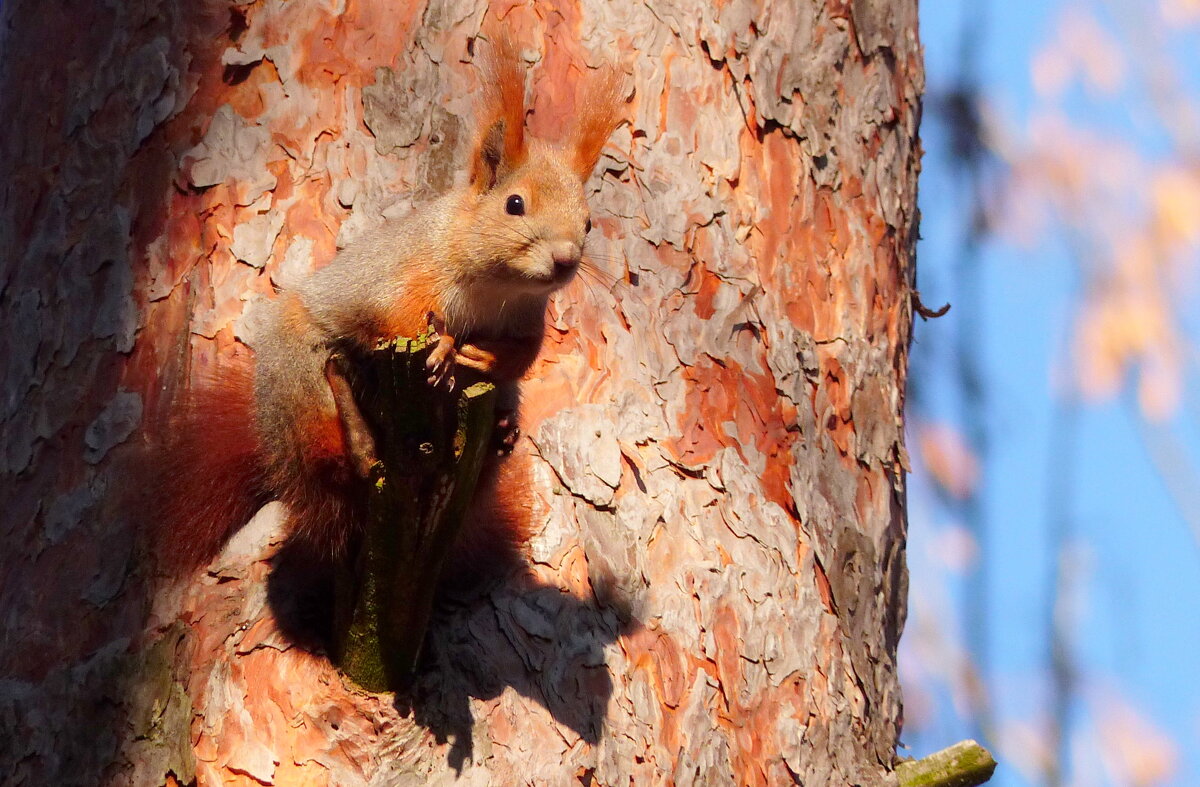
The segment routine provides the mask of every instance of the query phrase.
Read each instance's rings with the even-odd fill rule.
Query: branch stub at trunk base
[[[378,462],[369,494],[365,532],[338,568],[335,583],[336,662],[344,674],[363,689],[378,692],[405,689],[414,674],[445,559],[458,535],[493,433],[496,387],[486,382],[449,392],[429,386],[426,360],[436,341],[427,333],[415,339],[399,338],[381,343],[368,354],[338,360],[352,386],[355,399],[375,438]]]

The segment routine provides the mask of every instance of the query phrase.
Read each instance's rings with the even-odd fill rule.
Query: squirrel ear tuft
[[[476,152],[471,168],[470,183],[481,191],[491,190],[501,178],[501,167],[504,162],[504,137],[506,124],[504,120],[498,120],[485,130],[478,143]]]
[[[582,93],[585,97],[577,108],[575,122],[567,140],[573,147],[573,163],[576,174],[585,181],[589,178],[609,137],[624,119],[622,109],[627,91],[625,78],[615,66],[608,66],[588,80]]]
[[[476,112],[476,121],[479,129],[475,144],[471,170],[471,184],[482,190],[490,189],[506,173],[520,166],[526,155],[524,134],[525,120],[525,68],[515,44],[505,31],[498,31],[482,56],[483,86]]]

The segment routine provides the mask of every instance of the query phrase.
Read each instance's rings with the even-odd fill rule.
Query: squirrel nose
[[[571,269],[577,266],[581,260],[581,249],[579,245],[569,241],[554,244],[551,249],[551,255],[554,263],[557,268],[566,269]]]

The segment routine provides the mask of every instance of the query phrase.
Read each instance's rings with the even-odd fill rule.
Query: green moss
[[[911,760],[898,764],[895,769],[900,787],[976,787],[989,781],[996,767],[996,762],[988,751],[973,740],[966,740],[919,760]]]

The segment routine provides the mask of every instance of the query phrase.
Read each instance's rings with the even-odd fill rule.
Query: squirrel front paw
[[[467,343],[456,348],[455,357],[456,362],[464,367],[472,369],[490,377],[496,371],[498,364],[496,353],[478,344]]]
[[[444,322],[431,311],[427,318],[429,327],[432,331],[432,338],[436,337],[436,341],[426,361],[426,367],[429,373],[428,382],[432,387],[442,389],[448,392],[453,391],[455,385],[454,370],[456,355],[454,338],[444,332]]]
[[[458,345],[455,351],[455,357],[458,365],[474,370],[494,381],[519,380],[535,360],[540,344],[540,339],[480,339]]]

